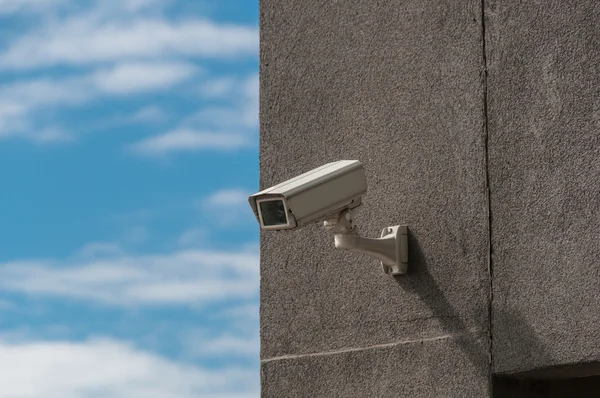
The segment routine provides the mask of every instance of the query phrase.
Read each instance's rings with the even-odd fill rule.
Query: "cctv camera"
[[[313,222],[323,221],[326,230],[334,233],[335,248],[369,255],[380,260],[384,272],[395,276],[407,273],[408,257],[407,226],[396,226],[384,228],[381,238],[372,239],[359,236],[352,219],[352,211],[362,203],[362,196],[366,194],[367,185],[364,167],[359,160],[343,160],[327,164],[255,194],[249,197],[249,202],[262,230],[284,230],[297,228]]]
[[[327,164],[255,194],[249,197],[249,202],[263,230],[280,230],[297,228],[313,222],[321,221],[337,217],[343,210],[355,208],[361,204],[361,197],[366,193],[367,185],[364,167],[360,161],[352,160],[343,160]]]

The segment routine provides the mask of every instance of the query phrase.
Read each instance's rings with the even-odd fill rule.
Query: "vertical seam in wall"
[[[482,75],[483,107],[483,127],[485,167],[485,177],[487,204],[487,209],[488,247],[487,255],[488,259],[489,290],[488,303],[489,352],[489,396],[492,397],[493,393],[493,335],[492,331],[493,313],[493,267],[492,256],[493,252],[492,243],[492,220],[491,197],[490,182],[489,159],[489,140],[488,117],[488,70],[486,40],[486,0],[481,0],[481,32],[482,54]]]

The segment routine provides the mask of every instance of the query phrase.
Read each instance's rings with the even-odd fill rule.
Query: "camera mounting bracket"
[[[326,230],[334,233],[335,247],[340,250],[346,250],[362,254],[366,254],[379,260],[385,273],[393,275],[402,275],[407,273],[408,265],[408,231],[407,226],[393,226],[384,228],[380,238],[365,238],[360,236],[354,223],[353,219],[352,210],[345,210],[340,212],[337,218],[328,219],[324,221],[324,226]]]

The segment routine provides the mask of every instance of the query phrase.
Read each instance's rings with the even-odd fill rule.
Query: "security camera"
[[[408,263],[407,226],[388,227],[383,230],[381,238],[376,239],[364,238],[359,235],[353,221],[353,211],[362,204],[362,198],[367,192],[366,174],[362,163],[357,160],[342,160],[324,165],[250,196],[249,202],[262,230],[286,230],[299,228],[313,222],[323,222],[326,230],[334,233],[336,248],[366,254],[379,259],[385,272],[390,274],[397,275],[406,273]]]
[[[298,228],[307,224],[335,217],[345,209],[352,209],[360,205],[362,196],[366,194],[367,186],[364,168],[361,161],[343,160],[336,162],[330,163],[281,183],[250,196],[249,201],[262,229],[269,230],[278,230]]]

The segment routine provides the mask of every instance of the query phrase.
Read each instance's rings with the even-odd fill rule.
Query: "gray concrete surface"
[[[311,0],[262,0],[261,5],[261,184],[264,188],[325,163],[341,159],[359,159],[366,164],[369,191],[356,219],[364,236],[378,237],[383,227],[399,224],[410,225],[410,275],[395,279],[383,273],[376,260],[350,253],[336,252],[332,237],[316,225],[293,231],[261,234],[261,358],[268,362],[263,365],[263,397],[278,397],[294,383],[312,383],[326,368],[335,374],[334,357],[278,361],[275,357],[317,353],[423,339],[422,354],[442,363],[428,374],[429,387],[420,386],[419,371],[408,367],[406,391],[416,392],[410,397],[431,397],[430,392],[462,379],[449,396],[464,397],[489,385],[488,299],[490,287],[487,264],[488,242],[482,75],[481,9],[479,1]],[[390,362],[417,364],[402,354],[419,355],[419,349],[378,357],[364,353],[372,368],[389,367]],[[452,349],[439,343],[429,349],[430,339],[449,334],[461,335]],[[394,376],[387,370],[364,379],[367,384]],[[349,372],[361,362],[350,358],[338,372]],[[472,364],[448,371],[447,364],[454,360]],[[333,381],[323,381],[323,391],[331,391]],[[376,387],[367,385],[352,396],[363,397],[360,392]],[[379,396],[394,396],[390,387]],[[339,374],[347,380],[353,374]]]
[[[600,18],[600,4],[597,0],[567,1],[507,1],[487,1],[488,111],[493,250],[493,354],[495,371],[501,373],[519,372],[556,365],[600,360],[600,215]]]
[[[263,396],[294,398],[334,398],[361,397],[386,398],[409,397],[444,397],[477,398],[488,396],[489,385],[486,379],[480,376],[480,369],[487,366],[487,360],[478,364],[473,364],[470,357],[466,354],[458,341],[449,338],[421,343],[411,343],[382,348],[337,354],[306,357],[268,362],[263,365],[261,374],[263,389]]]

